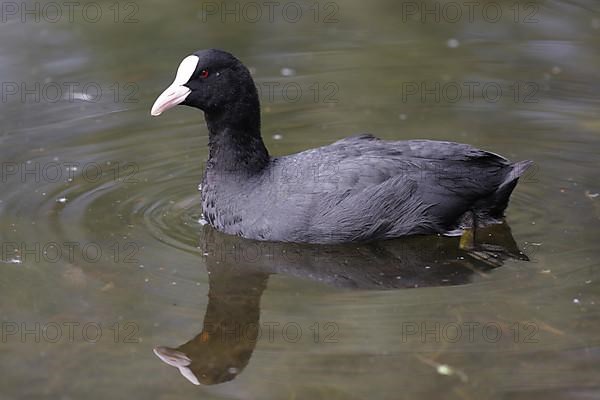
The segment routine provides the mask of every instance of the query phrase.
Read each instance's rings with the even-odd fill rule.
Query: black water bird
[[[511,163],[502,156],[464,144],[429,140],[385,141],[368,134],[343,139],[329,145],[286,156],[270,157],[261,137],[259,97],[249,70],[234,56],[221,50],[211,49],[198,51],[181,62],[174,81],[158,98],[151,109],[153,117],[179,104],[195,107],[204,111],[209,134],[209,156],[202,186],[202,205],[205,218],[212,227],[225,233],[258,240],[313,243],[339,243],[378,240],[418,234],[457,234],[475,227],[501,222],[511,194],[523,172],[531,165],[530,161]]]

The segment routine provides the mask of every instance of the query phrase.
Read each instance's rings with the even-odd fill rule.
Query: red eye
[[[209,76],[209,72],[206,70],[202,70],[200,74],[201,77],[203,78],[207,78]]]

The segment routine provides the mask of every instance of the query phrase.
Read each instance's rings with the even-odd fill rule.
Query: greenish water
[[[600,9],[595,1],[487,2],[458,18],[441,2],[296,2],[256,16],[253,3],[227,3],[234,13],[222,15],[223,2],[147,3],[97,2],[74,10],[72,23],[64,6],[61,19],[44,3],[27,2],[33,13],[23,15],[3,3],[0,27],[0,66],[2,86],[0,113],[0,235],[2,246],[0,269],[0,398],[136,398],[285,399],[594,398],[600,396],[599,252],[600,84]],[[262,95],[263,137],[272,154],[288,154],[366,131],[387,139],[425,138],[466,142],[518,160],[532,159],[537,166],[520,181],[507,212],[512,238],[506,229],[482,233],[480,239],[502,244],[502,254],[490,265],[487,253],[467,254],[450,238],[414,238],[362,246],[317,247],[253,243],[219,235],[199,223],[201,213],[198,188],[207,154],[207,132],[200,111],[180,107],[153,119],[148,114],[153,101],[170,82],[182,57],[208,46],[230,50],[250,67]],[[160,351],[186,353],[201,384],[196,386],[152,352],[157,345]],[[531,261],[522,262],[517,246]],[[427,6],[434,14],[419,14]]]

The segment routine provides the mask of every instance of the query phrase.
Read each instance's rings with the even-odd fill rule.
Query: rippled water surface
[[[222,2],[90,3],[104,12],[97,23],[75,11],[73,23],[65,13],[56,23],[40,2],[40,20],[2,9],[0,65],[3,86],[0,119],[1,323],[0,398],[150,398],[279,399],[600,398],[599,279],[600,167],[600,10],[596,1],[493,2],[503,15],[496,23],[477,8],[471,21],[465,8],[456,23],[448,20],[441,3],[402,2],[294,2],[304,12],[298,19],[277,9],[271,22],[264,7],[257,21],[246,3],[229,2],[240,18],[220,14]],[[207,132],[201,111],[179,107],[156,119],[148,115],[153,101],[172,78],[179,61],[194,50],[211,47],[227,49],[241,58],[251,70],[261,92],[263,136],[271,154],[282,155],[329,143],[352,134],[368,132],[387,139],[425,138],[466,142],[518,160],[531,159],[536,165],[519,183],[507,212],[509,225],[481,233],[479,239],[495,243],[476,253],[463,252],[454,238],[412,238],[371,245],[326,247],[254,243],[218,234],[201,224],[199,185],[207,155]],[[419,8],[439,6],[438,15],[419,19]]]

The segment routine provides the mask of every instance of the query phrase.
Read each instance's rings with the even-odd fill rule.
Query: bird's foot
[[[463,217],[463,232],[460,239],[459,246],[461,250],[469,251],[475,249],[475,237],[477,224],[474,212],[468,211]]]
[[[469,251],[474,249],[475,247],[475,233],[473,228],[465,228],[460,238],[459,247],[462,250]]]

